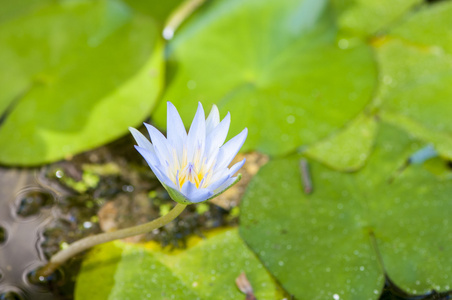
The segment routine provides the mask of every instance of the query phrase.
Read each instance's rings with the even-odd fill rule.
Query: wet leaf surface
[[[452,97],[452,88],[450,84],[452,80],[452,25],[450,17],[452,13],[452,2],[448,1],[426,6],[407,17],[405,21],[392,29],[385,38],[374,42],[380,67],[381,86],[376,96],[376,100],[381,103],[382,118],[406,130],[424,140],[432,143],[441,155],[452,158],[452,118],[452,106],[449,101]]]
[[[244,297],[235,285],[235,279],[242,271],[246,272],[248,279],[252,283],[255,295],[259,299],[276,299],[276,288],[270,276],[254,255],[239,238],[237,229],[232,229],[218,234],[206,240],[201,241],[186,250],[175,253],[160,252],[155,246],[150,248],[142,245],[126,244],[119,241],[99,246],[92,250],[84,262],[77,283],[75,299],[205,299],[240,299]]]
[[[378,299],[383,287],[385,272],[404,292],[412,294],[423,294],[432,290],[445,291],[451,289],[449,274],[452,270],[452,248],[448,242],[452,237],[448,213],[452,208],[448,196],[452,191],[450,180],[442,180],[420,165],[412,165],[398,172],[412,154],[424,146],[395,127],[381,124],[375,149],[371,155],[368,164],[359,172],[351,174],[341,173],[311,161],[312,179],[316,188],[311,195],[303,194],[298,166],[298,156],[272,161],[264,167],[251,183],[243,200],[240,231],[242,236],[263,262],[289,292],[302,299]],[[380,257],[384,268],[379,264]]]
[[[330,167],[342,171],[355,171],[361,168],[365,163],[372,150],[377,129],[377,117],[369,114],[361,114],[343,129],[329,137],[316,143],[309,147],[303,153],[311,158],[321,162]]]

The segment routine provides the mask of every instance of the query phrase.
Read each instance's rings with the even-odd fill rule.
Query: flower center
[[[180,188],[188,181],[189,181],[195,184],[198,189],[202,185],[205,173],[203,171],[204,168],[200,168],[196,165],[194,163],[190,162],[182,169],[178,171],[178,175],[176,177],[177,182],[178,180],[179,188]]]
[[[184,148],[180,157],[177,154],[175,150],[173,150],[173,166],[171,171],[174,184],[180,189],[188,181],[192,182],[198,188],[202,188],[208,185],[211,178],[213,174],[212,170],[215,160],[207,160],[201,153],[200,149],[195,152],[191,160],[189,160],[186,149]]]

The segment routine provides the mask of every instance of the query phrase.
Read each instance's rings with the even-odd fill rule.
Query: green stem
[[[164,27],[163,35],[165,39],[170,40],[175,32],[182,22],[188,18],[195,10],[203,4],[207,0],[186,0],[176,8],[173,12],[169,17],[167,22]]]
[[[46,265],[38,270],[36,274],[37,278],[46,277],[50,275],[60,266],[66,261],[77,254],[94,246],[100,244],[115,240],[146,233],[163,226],[167,224],[173,220],[185,209],[186,205],[178,203],[170,212],[163,216],[150,222],[140,225],[112,232],[104,233],[84,238],[69,245],[67,248],[60,251],[54,255]]]

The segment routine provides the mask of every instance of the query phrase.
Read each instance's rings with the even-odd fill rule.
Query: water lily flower
[[[224,144],[226,139],[230,123],[230,113],[220,122],[218,107],[214,105],[206,120],[202,105],[199,103],[194,119],[187,134],[182,121],[177,110],[172,103],[168,102],[167,107],[167,138],[154,127],[145,123],[150,136],[151,142],[135,128],[129,128],[137,143],[135,147],[144,158],[156,176],[168,192],[172,199],[183,204],[197,203],[208,200],[218,195],[240,180],[241,175],[233,176],[245,164],[245,159],[227,168],[242,146],[247,136],[247,128]]]

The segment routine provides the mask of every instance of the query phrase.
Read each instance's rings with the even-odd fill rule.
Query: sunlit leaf
[[[402,131],[392,126],[381,124],[375,148],[366,166],[357,173],[342,173],[334,171],[318,163],[312,162],[311,169],[314,192],[308,195],[303,193],[298,165],[298,157],[275,160],[266,165],[252,181],[242,203],[240,233],[270,271],[286,289],[300,299],[378,299],[384,283],[384,271],[394,282],[407,292],[415,294],[425,293],[431,290],[445,291],[451,288],[449,275],[452,271],[452,224],[449,220],[452,203],[449,199],[452,192],[452,181],[441,180],[421,165],[412,165],[402,169],[409,157],[424,146]],[[378,262],[381,257],[384,270]]]
[[[16,1],[4,0],[0,0],[0,23],[5,21],[16,17],[31,10],[36,9],[37,7],[46,5],[53,0],[26,0]]]
[[[424,1],[421,0],[332,0],[338,13],[338,22],[341,29],[348,33],[360,35],[370,35],[375,34],[382,30],[387,30],[401,19],[412,9]]]
[[[0,164],[35,165],[59,159],[103,144],[113,140],[126,132],[128,126],[136,125],[149,114],[159,92],[162,82],[162,45],[159,37],[161,25],[149,17],[136,13],[119,0],[92,1],[61,1],[43,5],[0,24],[0,91],[0,145]]]
[[[441,155],[452,158],[452,107],[451,103],[452,95],[452,36],[452,22],[450,17],[452,13],[452,2],[448,1],[425,7],[412,15],[404,22],[390,31],[387,36],[374,42],[380,64],[381,78],[381,86],[376,96],[377,102],[381,102],[382,118],[401,127],[424,140],[433,143]]]
[[[269,274],[239,237],[236,228],[214,236],[176,254],[147,249],[141,245],[128,244],[117,242],[107,244],[96,247],[84,261],[81,272],[77,280],[75,299],[116,299],[121,300],[132,299],[244,299],[245,295],[240,292],[236,286],[235,279],[244,271],[249,280],[258,299],[274,300],[276,296],[276,287]]]
[[[133,8],[141,13],[146,14],[150,16],[163,23],[169,16],[172,11],[180,4],[185,1],[181,0],[165,0],[164,2],[160,1],[153,1],[131,0],[124,0],[127,4]]]
[[[303,153],[309,157],[321,162],[335,169],[343,171],[353,171],[357,170],[363,166],[371,152],[377,128],[376,116],[361,114],[344,129],[321,141],[311,146]]]
[[[339,48],[336,39],[337,29],[333,12],[327,1],[309,0],[302,1],[288,0],[276,1],[228,0],[209,2],[178,31],[168,47],[169,70],[168,87],[163,98],[175,104],[186,122],[192,118],[197,100],[207,104],[216,103],[223,114],[230,110],[233,119],[231,125],[231,137],[248,126],[249,134],[243,150],[256,149],[269,154],[282,154],[292,151],[298,146],[314,142],[340,128],[348,121],[354,118],[370,100],[376,78],[376,72],[373,58],[368,46],[358,39],[352,44]],[[164,127],[166,118],[164,100],[153,115],[158,125]]]

